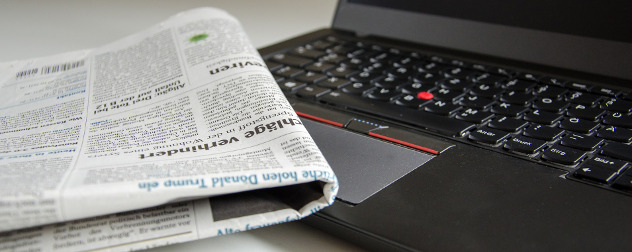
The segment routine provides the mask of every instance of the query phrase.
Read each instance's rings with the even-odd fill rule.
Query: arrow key
[[[591,166],[583,165],[579,168],[572,174],[576,177],[592,180],[601,183],[607,183],[613,179],[618,175],[618,171],[614,171],[609,169],[603,168],[596,166]]]

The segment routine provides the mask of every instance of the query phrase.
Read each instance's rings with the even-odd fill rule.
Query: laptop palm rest
[[[339,181],[340,186],[337,199],[354,204],[358,204],[428,161],[434,156],[375,139],[349,131],[305,119],[302,119],[303,123],[334,171]]]

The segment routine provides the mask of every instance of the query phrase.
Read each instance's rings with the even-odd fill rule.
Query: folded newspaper
[[[331,204],[337,192],[337,182],[333,172],[278,87],[256,49],[252,46],[237,20],[221,10],[202,8],[180,13],[151,28],[97,49],[72,52],[48,57],[0,63],[0,251],[134,250],[238,232],[299,219]]]

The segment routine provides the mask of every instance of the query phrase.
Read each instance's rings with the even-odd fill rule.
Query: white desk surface
[[[209,6],[224,9],[239,19],[255,46],[259,48],[320,28],[328,27],[331,23],[336,4],[335,0],[302,1],[292,0],[267,0],[263,1],[251,0],[205,0],[123,0],[81,1],[59,0],[55,1],[4,0],[0,2],[0,62],[44,56],[64,52],[98,47],[155,24],[178,12],[197,7]],[[303,224],[294,222],[240,233],[158,248],[154,251],[359,251],[360,249],[344,241]]]

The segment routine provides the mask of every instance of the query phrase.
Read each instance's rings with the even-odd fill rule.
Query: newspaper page
[[[151,28],[97,49],[78,51],[42,58],[0,63],[0,247],[0,251],[65,250],[107,249],[114,250],[137,249],[236,232],[301,218],[333,203],[338,188],[335,175],[276,84],[263,61],[242,30],[238,21],[223,11],[211,8],[203,8],[180,13]]]

